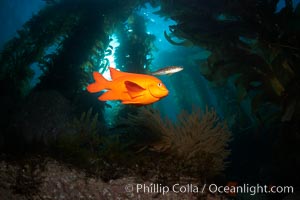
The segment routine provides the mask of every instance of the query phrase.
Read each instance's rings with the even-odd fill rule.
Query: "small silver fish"
[[[153,75],[170,75],[178,72],[183,70],[183,67],[175,66],[169,66],[164,68],[163,68],[151,73]]]

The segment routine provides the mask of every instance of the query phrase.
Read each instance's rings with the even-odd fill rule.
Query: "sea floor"
[[[129,184],[134,185],[140,182],[137,177],[129,177],[112,180],[105,182],[99,178],[89,177],[84,172],[75,169],[67,165],[52,159],[47,159],[47,162],[41,167],[33,168],[26,164],[21,167],[17,164],[5,161],[0,162],[0,192],[1,200],[21,200],[30,199],[34,200],[43,199],[62,199],[67,200],[82,199],[113,200],[117,199],[121,200],[125,199],[134,200],[166,199],[179,200],[205,199],[212,200],[223,200],[228,198],[215,195],[205,194],[200,197],[192,193],[179,193],[169,192],[163,195],[160,193],[154,192],[150,194],[148,193],[127,192],[125,186]],[[147,185],[151,183],[146,181],[142,182]]]

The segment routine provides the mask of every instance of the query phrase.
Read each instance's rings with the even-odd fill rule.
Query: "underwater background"
[[[300,175],[300,91],[300,7],[299,0],[140,0],[0,0],[0,84],[1,90],[0,111],[0,199],[111,199],[166,199],[161,193],[141,196],[124,191],[124,184],[155,183],[170,186],[175,183],[200,185],[207,184],[232,185],[251,184],[294,186],[293,194],[284,193],[268,194],[214,194],[210,192],[181,194],[170,193],[167,199],[299,199]],[[118,101],[98,101],[101,93],[91,94],[85,88],[94,81],[92,72],[97,71],[110,80],[109,66],[124,72],[147,74],[168,66],[182,66],[184,70],[170,75],[157,76],[169,90],[168,96],[155,103],[146,106],[124,105]]]

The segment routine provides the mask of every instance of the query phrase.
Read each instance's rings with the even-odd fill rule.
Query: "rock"
[[[38,194],[33,194],[30,199],[59,199],[70,200],[77,199],[114,200],[148,200],[153,199],[162,200],[166,199],[179,200],[190,200],[197,199],[197,195],[190,193],[176,193],[171,191],[165,194],[157,193],[148,193],[132,191],[128,191],[127,185],[131,185],[135,187],[137,183],[143,183],[146,185],[150,185],[151,181],[143,181],[135,177],[126,177],[110,181],[106,183],[99,179],[92,177],[87,177],[85,173],[81,171],[72,169],[68,166],[51,159],[46,159],[48,160],[43,168],[44,170],[40,175],[43,179],[42,183],[40,183]],[[17,183],[16,181],[18,166],[10,163],[2,162],[0,164],[0,193],[1,199],[26,199],[25,197],[12,191],[12,189]],[[225,198],[218,196],[211,197],[208,199],[220,200]],[[208,196],[204,196],[203,199],[207,199]]]

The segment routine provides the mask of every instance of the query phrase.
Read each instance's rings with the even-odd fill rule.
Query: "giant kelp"
[[[265,108],[264,102],[269,102],[281,108],[281,115],[286,111],[287,107],[283,102],[289,102],[298,97],[293,93],[298,87],[299,78],[297,74],[299,74],[296,67],[299,63],[299,29],[296,24],[299,23],[299,7],[293,10],[292,1],[286,0],[286,6],[277,13],[276,10],[277,0],[271,1],[260,1],[252,0],[250,1],[189,1],[188,5],[185,1],[162,1],[162,6],[158,14],[169,17],[176,21],[177,25],[170,26],[170,34],[166,33],[165,36],[170,41],[175,37],[186,39],[194,45],[198,45],[211,51],[209,58],[203,62],[199,63],[203,74],[210,81],[220,85],[225,84],[230,77],[238,75],[235,83],[238,90],[238,96],[240,101],[249,96],[252,100],[252,112],[260,121],[265,123],[266,116],[263,116],[259,110]]]
[[[68,123],[61,117],[69,113],[59,106],[67,107],[61,101],[53,102],[59,109],[45,101],[46,95],[36,101],[42,102],[40,106],[29,98],[27,107],[23,101],[31,89],[29,83],[33,74],[30,66],[37,63],[43,72],[38,85],[34,88],[35,92],[54,90],[54,95],[70,100],[76,114],[90,106],[98,111],[105,106],[101,103],[91,105],[83,89],[90,80],[92,71],[101,69],[103,72],[109,64],[105,58],[111,51],[109,36],[117,29],[121,44],[117,51],[117,64],[128,71],[145,72],[151,61],[150,52],[153,48],[152,44],[154,37],[146,32],[145,19],[133,12],[137,5],[142,5],[145,1],[64,0],[59,1],[47,1],[48,5],[36,15],[19,31],[18,36],[7,43],[0,57],[0,80],[3,97],[0,101],[3,109],[1,121],[5,126],[7,121],[15,122],[9,116],[12,111],[21,112],[15,123],[14,131],[21,127],[23,133],[41,129],[43,133],[56,133],[53,124],[59,123],[68,124],[56,142],[54,149],[50,149],[58,158],[100,173],[102,178],[106,180],[130,174],[154,177],[156,175],[160,182],[187,176],[203,181],[207,178],[213,177],[222,170],[229,152],[226,148],[229,137],[229,130],[216,116],[215,111],[208,111],[204,114],[197,112],[189,114],[185,113],[180,116],[177,123],[172,123],[168,120],[163,120],[157,111],[128,107],[118,114],[125,116],[129,111],[135,114],[130,115],[127,123],[112,128],[104,138],[98,134],[96,124],[104,121],[102,117],[88,112]],[[160,14],[176,21],[178,25],[173,25],[164,35],[174,45],[199,46],[211,51],[209,58],[198,62],[200,69],[190,70],[194,73],[189,77],[182,77],[181,82],[191,79],[196,84],[199,71],[210,81],[219,87],[219,95],[226,118],[236,112],[237,124],[244,124],[246,114],[236,104],[250,99],[253,112],[260,123],[261,130],[266,130],[265,125],[267,120],[274,122],[280,120],[285,124],[279,131],[299,132],[299,71],[297,67],[299,63],[299,7],[294,10],[290,0],[286,0],[286,7],[279,12],[274,12],[278,1],[262,1],[252,0],[246,1],[162,0]],[[290,141],[297,141],[284,153],[293,156],[288,162],[279,154],[274,164],[293,163],[297,150],[298,134],[290,134],[288,140],[280,140],[275,146],[278,152],[282,147],[290,146]],[[185,89],[178,100],[188,109],[190,92]],[[279,124],[272,123],[266,126],[273,126],[275,136]],[[12,142],[24,139],[12,134]],[[174,42],[174,37],[185,39],[181,42]],[[29,112],[30,118],[19,123]],[[278,110],[281,115],[269,116]],[[53,53],[48,49],[55,47]],[[22,104],[23,109],[19,109],[19,103]],[[230,83],[234,79],[234,88]],[[42,110],[48,106],[50,110]],[[30,127],[25,123],[30,121]]]
[[[108,2],[99,0],[77,1],[64,0],[62,1],[54,1],[48,2],[47,6],[29,20],[18,33],[18,36],[14,38],[6,44],[1,54],[1,81],[12,83],[8,85],[2,84],[4,93],[17,97],[24,96],[30,80],[32,76],[30,65],[35,62],[39,63],[41,69],[44,73],[41,79],[40,88],[48,88],[65,90],[73,93],[79,89],[78,83],[87,82],[89,77],[85,74],[100,67],[97,62],[103,58],[109,43],[109,36],[117,25],[126,19],[139,2],[142,5],[142,1],[133,1],[125,3],[121,1]],[[57,47],[49,54],[48,50],[52,47]],[[75,88],[61,88],[65,86]]]
[[[117,34],[120,45],[116,50],[116,62],[121,68],[125,68],[127,72],[128,71],[139,73],[143,73],[148,72],[151,61],[151,56],[152,58],[151,52],[154,48],[153,43],[155,39],[155,36],[147,32],[146,27],[146,19],[142,16],[136,13],[132,13],[124,24],[118,28]]]
[[[115,0],[116,1],[88,0],[89,1],[79,0],[74,1],[68,0],[60,1],[48,1],[47,5],[35,15],[18,31],[18,35],[7,43],[1,53],[0,60],[0,78],[2,94],[4,98],[1,98],[1,111],[3,126],[4,128],[10,119],[11,111],[19,108],[18,106],[22,104],[22,100],[34,89],[35,91],[48,90],[55,90],[62,94],[77,106],[73,108],[81,108],[84,109],[76,112],[79,113],[88,108],[88,98],[84,101],[79,102],[80,97],[85,95],[84,89],[89,81],[92,79],[91,72],[107,67],[104,58],[109,51],[110,35],[115,31],[115,27],[125,21],[137,5],[142,5],[144,1],[133,1],[127,2]],[[30,84],[34,73],[31,68],[33,65],[38,66],[42,72],[39,83],[33,88]],[[104,104],[98,103],[91,106],[96,105],[98,110],[104,107]]]
[[[53,5],[41,10],[38,14],[34,16],[26,23],[24,25],[22,29],[18,31],[18,36],[9,41],[5,46],[1,54],[1,81],[11,83],[9,84],[1,84],[5,95],[7,93],[17,98],[24,96],[30,80],[32,73],[30,66],[33,63],[41,60],[47,47],[58,41],[60,38],[65,36],[77,22],[77,17],[70,14],[73,7],[69,7],[66,11],[62,5]]]
[[[37,87],[44,88],[53,87],[66,92],[66,95],[71,96],[81,91],[82,89],[88,82],[91,72],[97,70],[102,67],[99,63],[100,60],[104,58],[106,49],[109,44],[109,36],[112,32],[114,27],[117,22],[109,21],[108,18],[113,16],[107,16],[109,11],[113,9],[114,5],[99,1],[78,1],[76,7],[77,9],[74,14],[79,18],[78,26],[75,26],[72,30],[64,39],[61,43],[57,52],[47,57],[47,62],[42,66],[46,69],[43,77],[41,77],[41,82]],[[70,4],[74,4],[74,2],[69,2]],[[53,73],[57,76],[52,76]]]

